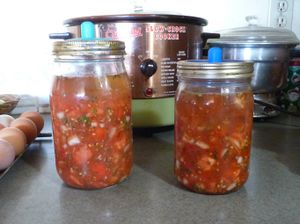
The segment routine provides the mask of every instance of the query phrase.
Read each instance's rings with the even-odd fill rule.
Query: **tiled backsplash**
[[[50,113],[50,109],[48,99],[44,98],[45,99],[34,96],[26,95],[22,95],[20,100],[18,104],[15,109],[10,113],[13,114],[21,114],[22,112],[29,111],[37,111],[41,113]]]

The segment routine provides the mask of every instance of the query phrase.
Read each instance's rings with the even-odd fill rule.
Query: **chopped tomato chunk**
[[[107,130],[104,128],[96,128],[95,133],[95,137],[99,139],[105,139],[107,134]]]
[[[106,175],[107,175],[106,168],[105,164],[103,163],[96,162],[94,163],[90,166],[90,170],[95,176],[100,177],[104,179],[105,179]]]

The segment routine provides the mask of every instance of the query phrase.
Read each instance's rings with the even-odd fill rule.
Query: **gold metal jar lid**
[[[185,60],[177,62],[177,75],[181,77],[193,78],[202,79],[232,79],[247,78],[251,78],[253,74],[253,62],[235,61],[227,61],[215,63],[210,63],[204,60]]]
[[[57,41],[53,43],[53,54],[58,57],[65,57],[69,56],[76,57],[91,57],[91,58],[99,56],[106,56],[113,55],[111,56],[124,55],[125,53],[125,43],[121,41],[110,40],[98,39],[91,39],[93,40],[85,39],[68,39],[70,40],[61,41]]]

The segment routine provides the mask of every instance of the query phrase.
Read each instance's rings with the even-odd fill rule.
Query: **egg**
[[[29,119],[33,121],[35,124],[35,126],[36,124],[38,135],[44,126],[44,120],[42,116],[41,116],[39,112],[33,112],[30,111],[22,113],[20,117],[24,117]]]
[[[5,169],[11,165],[15,158],[15,150],[14,150],[12,145],[7,142],[8,141],[2,140],[0,138],[0,170],[4,170]]]
[[[1,116],[0,114],[0,124],[4,125],[5,127],[9,127],[11,123],[11,122],[15,120],[16,119],[11,116],[6,114],[2,114]]]
[[[13,146],[16,155],[20,155],[24,151],[26,147],[27,139],[25,135],[22,131],[15,127],[8,127],[1,130],[0,131],[0,139],[5,140]]]
[[[37,128],[34,122],[27,118],[21,117],[16,119],[11,123],[11,125],[9,126],[14,127],[20,129],[26,135],[27,143],[30,144],[37,136]]]
[[[4,128],[6,127],[4,125],[0,123],[0,130]]]

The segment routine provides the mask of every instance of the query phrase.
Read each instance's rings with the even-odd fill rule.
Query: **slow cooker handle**
[[[202,46],[203,52],[203,56],[207,56],[208,52],[208,47],[206,45],[208,39],[215,39],[220,38],[220,33],[213,33],[203,32],[201,35],[202,41],[203,39]]]
[[[204,48],[208,39],[215,39],[220,38],[220,33],[213,33],[203,32],[201,35],[201,37],[203,41],[203,46]]]
[[[72,33],[66,32],[62,33],[50,33],[49,36],[50,39],[65,39],[63,40],[67,39],[71,39],[73,37]]]

